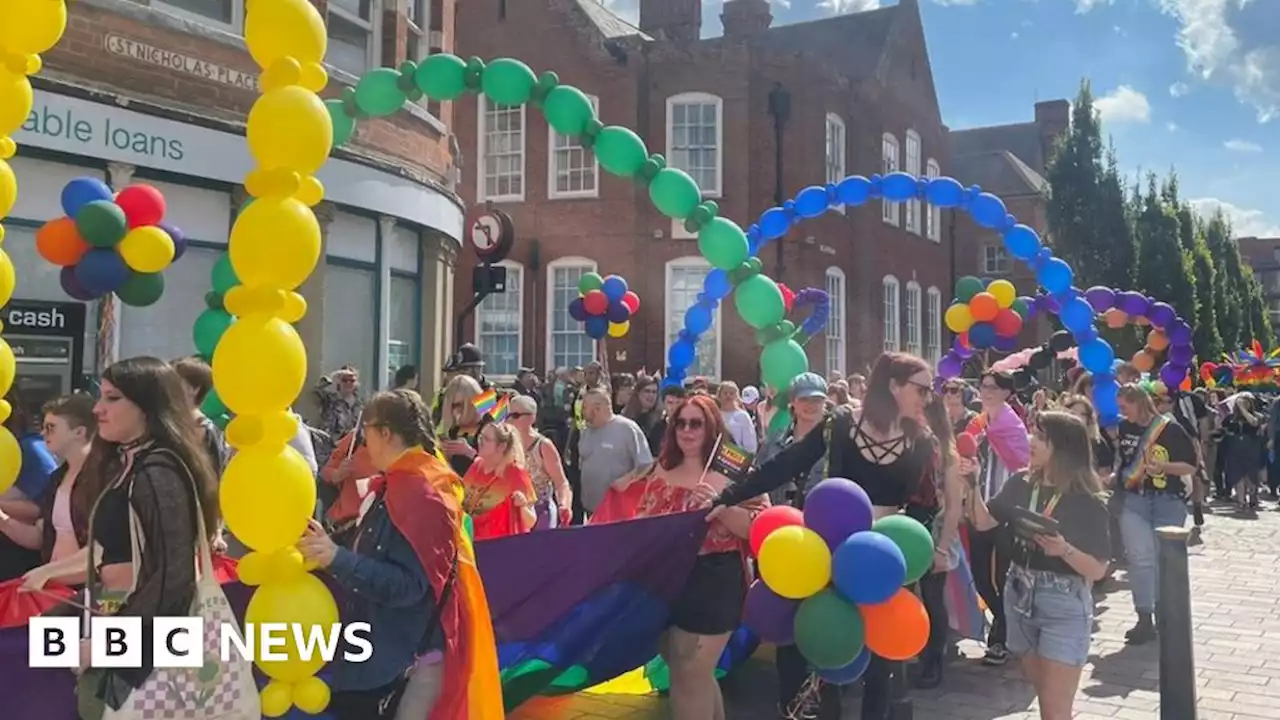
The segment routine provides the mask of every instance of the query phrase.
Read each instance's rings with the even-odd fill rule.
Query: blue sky
[[[920,0],[935,80],[945,122],[953,128],[1030,121],[1036,99],[1074,98],[1081,78],[1089,77],[1103,117],[1105,131],[1114,140],[1124,172],[1177,170],[1183,192],[1203,212],[1220,206],[1232,216],[1238,235],[1280,236],[1280,182],[1276,173],[1280,152],[1280,0]],[[773,0],[774,24],[785,24],[893,4],[898,0]],[[721,0],[703,0],[704,35],[720,35]],[[603,0],[622,15],[635,22],[639,0]]]

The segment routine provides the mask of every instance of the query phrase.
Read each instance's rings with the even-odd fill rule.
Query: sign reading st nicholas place
[[[257,92],[258,88],[258,80],[257,76],[191,56],[161,48],[118,35],[108,34],[104,40],[105,48],[109,53],[194,76],[199,78],[242,89]]]

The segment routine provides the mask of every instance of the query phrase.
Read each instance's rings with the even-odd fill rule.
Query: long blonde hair
[[[490,423],[480,433],[493,432],[493,440],[501,448],[502,458],[501,467],[489,467],[485,469],[495,473],[506,466],[514,466],[521,469],[528,469],[523,444],[518,432],[514,426],[504,423]]]
[[[1129,383],[1120,387],[1117,394],[1120,398],[1137,406],[1147,417],[1148,422],[1159,415],[1151,396],[1143,387],[1135,383]]]
[[[455,427],[465,427],[479,424],[480,419],[473,402],[483,391],[478,381],[469,375],[459,374],[451,379],[446,386],[443,394],[439,435],[448,436]],[[455,418],[453,407],[454,403],[463,405],[462,418]]]
[[[1082,418],[1091,441],[1097,443],[1101,438],[1101,433],[1098,423],[1095,409],[1089,398],[1083,395],[1069,394],[1062,397],[1059,402],[1061,408],[1068,411],[1077,406],[1084,408],[1087,419]]]

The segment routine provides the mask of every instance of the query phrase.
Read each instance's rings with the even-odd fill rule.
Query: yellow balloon
[[[803,599],[820,591],[829,583],[831,575],[831,553],[825,541],[813,530],[800,526],[785,526],[772,531],[761,544],[758,558],[760,573],[767,586],[778,595],[792,599]]]
[[[1001,279],[993,281],[986,289],[986,292],[994,296],[1000,308],[1009,308],[1015,300],[1017,296],[1016,288],[1010,281]]]
[[[299,624],[304,635],[309,635],[314,627],[319,626],[315,631],[327,633],[339,620],[338,608],[330,591],[315,575],[300,574],[276,581],[260,586],[251,597],[244,620],[256,626],[265,623]],[[291,626],[288,639],[283,647],[275,647],[274,651],[287,655],[289,659],[277,661],[257,661],[258,667],[271,679],[289,683],[297,683],[313,675],[324,666],[325,662],[318,652],[314,652],[309,659],[303,659],[292,636],[294,631]]]
[[[284,57],[293,57],[300,63],[321,63],[327,51],[327,35],[324,22],[318,10],[306,0],[273,0],[269,2],[253,2],[248,4],[245,20],[245,42],[255,62],[265,70]]]
[[[305,176],[313,175],[327,161],[332,145],[333,131],[331,118],[321,99],[314,93],[296,85],[290,85],[265,92],[253,105],[248,115],[246,133],[248,145],[260,168],[267,170],[284,168],[295,171]]]
[[[6,396],[13,385],[16,375],[16,359],[11,346],[0,337],[0,396]]]
[[[307,361],[305,347],[294,328],[280,319],[262,314],[253,314],[239,319],[224,333],[215,350],[213,361],[214,382],[219,397],[232,412],[241,415],[259,415],[288,408],[300,394],[305,383]]]
[[[236,569],[239,580],[245,585],[254,586],[261,585],[269,579],[270,568],[269,563],[269,555],[261,552],[250,552],[239,559]]]
[[[298,542],[315,510],[316,494],[315,480],[306,462],[296,450],[287,447],[274,451],[251,447],[238,451],[224,470],[219,487],[219,504],[228,528],[240,542],[261,553],[269,553]],[[275,580],[276,560],[269,557],[267,564],[267,580]]]
[[[0,4],[0,14],[5,18],[0,24],[0,46],[13,53],[22,55],[43,53],[55,46],[65,32],[67,21],[67,10],[63,0],[11,0]]]
[[[321,234],[319,224],[311,210],[304,204],[293,198],[261,198],[248,206],[239,216],[233,228],[229,245],[229,256],[237,276],[245,286],[265,286],[287,290],[294,290],[311,274],[320,258]]]
[[[295,323],[305,316],[307,305],[305,297],[298,293],[294,292],[288,292],[285,297],[285,304],[280,314],[281,319],[290,323]]]
[[[0,158],[0,219],[8,215],[16,203],[18,188],[16,177],[10,165],[4,160]]]
[[[620,338],[625,336],[629,330],[629,321],[621,323],[609,323],[608,330],[609,337],[614,338]]]
[[[974,322],[972,315],[967,304],[961,303],[957,303],[950,306],[945,313],[945,322],[947,326],[952,332],[959,333],[963,333],[968,331]]]
[[[7,305],[13,295],[16,285],[16,277],[15,270],[10,257],[2,250],[0,250],[0,307]]]
[[[293,699],[295,705],[305,713],[316,715],[324,711],[328,706],[331,696],[330,689],[324,681],[314,676],[300,681],[294,686]]]
[[[12,72],[0,64],[0,136],[12,135],[23,126],[32,110],[34,100],[32,88],[27,76]]]
[[[165,269],[173,260],[175,253],[175,247],[171,237],[163,229],[153,226],[145,226],[131,229],[120,242],[118,246],[118,252],[130,268],[139,273],[157,273]]]
[[[293,703],[293,688],[290,684],[270,680],[260,693],[261,710],[264,717],[279,717],[287,713]]]
[[[15,484],[21,468],[22,460],[22,453],[19,443],[11,431],[4,427],[0,427],[0,493],[6,492]]]

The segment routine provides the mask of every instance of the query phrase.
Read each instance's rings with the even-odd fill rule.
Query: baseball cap
[[[748,386],[741,391],[741,398],[744,403],[748,405],[753,405],[759,401],[760,397],[760,392],[755,386]]]
[[[809,398],[818,397],[826,398],[827,394],[827,382],[817,373],[805,372],[795,377],[792,381],[789,391],[791,401]]]

